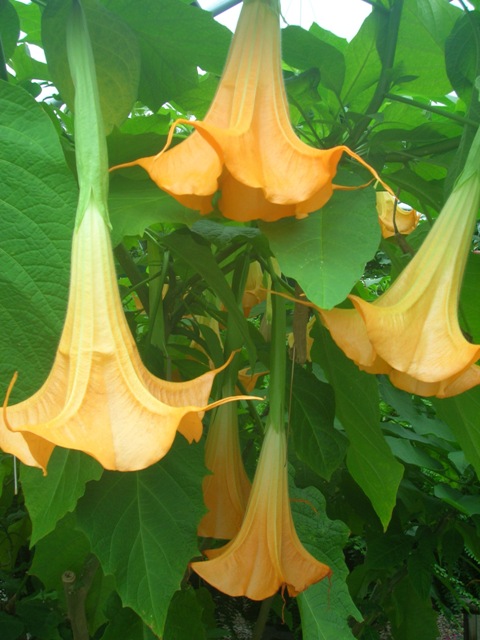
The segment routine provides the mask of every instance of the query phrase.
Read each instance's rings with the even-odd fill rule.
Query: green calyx
[[[80,0],[73,0],[67,27],[67,52],[70,69],[75,89],[74,116],[76,160],[80,192],[75,224],[77,229],[81,222],[86,209],[93,200],[108,226],[109,224],[107,205],[109,177],[108,172],[108,156],[98,90],[94,58],[85,15]]]

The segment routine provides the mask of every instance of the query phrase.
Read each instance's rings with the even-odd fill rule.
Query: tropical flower
[[[257,260],[250,263],[242,301],[242,306],[245,317],[248,318],[253,307],[262,302],[267,298],[268,291],[264,286],[264,275],[260,264]]]
[[[124,314],[119,294],[109,235],[109,230],[98,208],[91,202],[74,234],[70,291],[66,320],[51,373],[42,388],[28,400],[9,407],[6,412],[9,429],[39,436],[59,446],[81,450],[93,456],[106,468],[127,471],[142,469],[156,462],[169,451],[178,429],[189,441],[200,439],[202,431],[201,417],[204,411],[219,403],[208,406],[210,389],[217,371],[211,371],[192,381],[176,383],[161,380],[149,373],[142,363]],[[27,458],[19,456],[27,464]]]
[[[234,537],[239,530],[242,522],[250,491],[251,484],[245,471],[241,455],[238,431],[237,405],[230,403],[219,407],[215,412],[209,427],[205,448],[205,465],[213,473],[205,477],[203,483],[203,491],[205,504],[209,510],[200,522],[197,535],[228,540]]]
[[[289,216],[304,217],[323,206],[339,186],[332,184],[343,152],[354,157],[378,179],[376,172],[345,145],[323,150],[312,148],[298,139],[291,126],[281,64],[280,0],[245,0],[225,68],[214,100],[203,121],[178,120],[175,124],[192,125],[196,130],[189,138],[167,152],[120,165],[114,168],[138,165],[144,168],[158,185],[186,206],[206,214],[212,211],[212,197],[219,188],[222,192],[218,207],[225,217],[239,221],[259,219],[272,221]]]
[[[480,357],[480,346],[467,341],[459,325],[457,312],[461,284],[480,200],[480,175],[475,170],[461,177],[444,206],[434,226],[418,252],[390,288],[372,303],[354,295],[349,296],[355,309],[341,309],[323,310],[308,302],[304,303],[317,309],[336,343],[360,368],[372,373],[388,373],[393,384],[401,389],[424,396],[451,397],[480,384],[480,367],[474,364]]]
[[[80,189],[72,248],[70,287],[65,323],[51,372],[40,390],[25,401],[4,409],[0,432],[7,428],[22,433],[27,444],[35,438],[43,438],[53,444],[86,452],[95,458],[107,469],[129,471],[142,469],[156,462],[169,451],[178,429],[189,441],[200,439],[202,431],[201,417],[204,411],[236,398],[226,398],[208,406],[209,394],[217,369],[191,381],[181,383],[167,382],[153,376],[142,363],[123,311],[118,289],[110,239],[107,204],[108,184],[108,160],[93,59],[85,16],[79,3],[74,3],[67,29],[67,49],[75,90],[75,122],[76,156]],[[27,455],[18,455],[23,462],[45,468],[49,451],[33,460]]]
[[[402,235],[406,235],[412,232],[417,226],[420,219],[420,214],[414,209],[400,204],[397,198],[387,191],[380,191],[376,193],[376,205],[383,238],[387,238],[395,235],[397,231]]]
[[[287,451],[285,431],[270,425],[267,429],[243,523],[236,537],[222,548],[207,551],[208,560],[195,562],[191,565],[195,572],[213,586],[230,596],[245,596],[255,600],[262,600],[276,593],[277,589],[286,587],[291,596],[297,595],[308,587],[331,574],[330,568],[317,560],[303,547],[296,533],[292,518],[288,492]]]

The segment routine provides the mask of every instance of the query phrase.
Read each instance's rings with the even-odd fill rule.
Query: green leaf
[[[127,473],[106,472],[98,483],[90,483],[77,508],[78,524],[90,540],[93,552],[97,555],[105,572],[114,576],[123,604],[132,608],[156,634],[162,635],[170,599],[179,588],[189,560],[198,553],[196,530],[200,518],[204,512],[201,485],[205,470],[203,464],[203,446],[189,445],[181,438],[177,438],[173,448],[162,461],[142,471]]]
[[[375,377],[359,370],[353,362],[347,358],[330,337],[326,329],[314,326],[312,332],[316,339],[312,348],[312,357],[321,364],[334,391],[338,417],[346,431],[350,442],[347,454],[347,466],[351,474],[370,500],[385,529],[389,523],[396,501],[397,491],[405,469],[394,457],[380,429],[380,421],[378,385]]]
[[[111,182],[109,198],[109,210],[112,227],[112,246],[119,244],[125,236],[142,236],[146,228],[154,224],[163,223],[191,225],[198,220],[199,214],[181,204],[168,194],[162,191],[151,180],[131,180],[116,176]]]
[[[361,617],[350,596],[346,582],[348,571],[344,558],[343,549],[350,533],[344,522],[329,520],[325,511],[326,503],[321,493],[313,487],[301,490],[295,489],[291,491],[293,516],[298,535],[309,552],[332,569],[332,577],[311,586],[297,597],[302,621],[302,640],[349,640],[354,638],[348,623],[349,616],[360,621]]]
[[[84,493],[86,483],[91,480],[98,480],[102,474],[102,468],[94,459],[79,451],[70,450],[56,447],[53,452],[48,465],[48,473],[46,477],[42,476],[41,470],[31,467],[23,466],[21,470],[21,480],[26,504],[32,523],[31,546],[46,535],[54,530],[58,521],[67,513],[74,510],[78,500]]]
[[[480,502],[477,495],[464,495],[459,491],[445,484],[438,484],[434,486],[434,495],[467,516],[480,515]]]
[[[0,147],[0,183],[3,187],[0,202],[0,253],[2,265],[0,272],[0,327],[0,384],[4,390],[15,370],[19,370],[19,378],[12,394],[12,402],[18,402],[37,390],[48,374],[60,335],[67,299],[71,237],[78,190],[66,165],[54,126],[47,115],[28,93],[17,87],[0,82],[0,127],[2,131],[2,143]]]
[[[115,125],[119,126],[129,113],[137,96],[140,73],[140,56],[136,37],[123,21],[94,0],[83,0],[82,5],[86,15],[95,62],[102,114],[106,133],[110,132]],[[66,23],[71,3],[67,0],[50,0],[42,16],[42,34],[46,56],[55,86],[60,90],[63,98],[72,110],[74,105],[74,89],[69,69],[66,48]],[[143,12],[137,12],[144,18]]]
[[[434,458],[430,457],[427,453],[410,442],[396,437],[385,436],[385,439],[395,457],[402,461],[402,462],[420,467],[424,467],[428,469],[439,470],[444,469],[440,462]]]
[[[284,274],[298,281],[308,298],[321,308],[328,309],[344,300],[363,273],[366,262],[372,258],[379,244],[380,235],[373,188],[356,191],[337,191],[323,208],[302,220],[290,218],[271,223],[261,223],[260,228],[266,236]]]
[[[22,2],[16,2],[16,10],[19,17],[21,30],[27,35],[21,40],[38,46],[42,46],[41,31],[41,13],[39,5],[34,3],[26,4]]]
[[[0,611],[0,626],[2,633],[2,640],[17,640],[21,637],[25,630],[25,626],[22,620],[16,616],[10,615],[4,612],[5,611]]]
[[[118,608],[111,620],[105,632],[102,636],[102,640],[119,640],[120,637],[123,640],[157,640],[158,636],[154,635],[137,614],[129,608]]]
[[[171,601],[166,621],[163,640],[177,640],[181,638],[195,638],[195,640],[207,640],[206,632],[202,620],[203,609],[197,599],[195,590],[189,587],[188,589],[176,592]]]
[[[334,393],[330,385],[321,382],[312,374],[300,367],[295,367],[291,395],[290,427],[297,456],[308,465],[314,471],[322,477],[329,480],[331,475],[343,460],[347,446],[347,440],[344,435],[334,427],[335,407]]]
[[[348,45],[345,52],[346,73],[342,93],[342,103],[352,109],[359,111],[367,106],[379,77],[381,69],[381,64],[376,45],[376,40],[380,18],[375,12],[366,18],[357,34]]]
[[[230,31],[215,21],[209,12],[183,4],[175,0],[142,0],[142,10],[138,11],[138,6],[130,0],[105,0],[104,4],[123,19],[137,35],[142,57],[139,97],[146,104],[155,111],[166,102],[174,99],[198,84],[197,66],[219,75],[223,68],[231,38]]]
[[[471,337],[474,343],[480,343],[480,315],[478,312],[478,301],[477,297],[478,283],[480,280],[480,254],[470,253],[467,263],[462,288],[459,309],[459,317],[465,329]]]
[[[474,467],[478,477],[480,477],[480,431],[478,417],[480,414],[480,388],[477,387],[458,396],[441,400],[437,399],[433,400],[438,416],[446,422],[452,431],[464,452],[467,459]]]
[[[204,279],[226,307],[231,318],[240,334],[243,338],[252,364],[256,359],[256,350],[250,335],[248,325],[242,312],[237,304],[234,294],[222,271],[217,264],[208,245],[204,244],[199,237],[186,230],[181,230],[161,238],[162,243],[174,252],[192,268]]]
[[[10,58],[15,50],[20,32],[20,25],[19,18],[15,9],[8,0],[0,0],[0,42],[3,48],[3,52],[6,60]]]
[[[437,614],[433,609],[430,600],[419,596],[409,576],[407,576],[394,587],[392,595],[392,605],[389,614],[393,635],[396,640],[434,640],[438,637],[438,628],[436,622]]]
[[[61,594],[63,593],[62,575],[66,571],[73,571],[77,576],[81,574],[85,559],[90,552],[90,546],[85,534],[75,529],[76,521],[74,515],[69,513],[57,523],[55,529],[38,541],[35,546],[35,554],[29,573],[38,577],[48,590],[54,590]]]
[[[290,65],[301,70],[306,70],[313,67],[319,68],[321,73],[321,81],[324,86],[340,94],[345,74],[345,63],[343,55],[339,50],[299,26],[289,26],[282,31],[282,52],[284,60]]]
[[[469,11],[461,16],[457,21],[445,44],[445,57],[448,76],[455,91],[467,104],[469,103],[478,73],[480,63],[476,43],[480,27],[480,13],[476,11]]]
[[[461,15],[461,11],[443,0],[404,0],[395,59],[397,74],[415,77],[407,84],[408,90],[431,97],[447,95],[452,89],[451,85],[446,73],[444,53],[445,43],[457,19]]]

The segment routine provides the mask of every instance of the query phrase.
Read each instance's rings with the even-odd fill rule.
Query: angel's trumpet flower
[[[84,451],[94,457],[107,469],[125,471],[142,469],[157,461],[169,451],[178,429],[188,440],[199,439],[202,431],[201,417],[204,411],[228,400],[208,405],[209,394],[216,371],[211,371],[192,381],[180,383],[166,382],[151,375],[142,363],[124,314],[118,289],[110,240],[107,207],[108,175],[106,146],[95,78],[94,64],[85,19],[79,3],[74,3],[67,38],[70,65],[76,89],[75,105],[76,147],[80,194],[73,240],[69,297],[64,328],[50,375],[40,390],[28,400],[4,409],[0,432],[6,428],[24,433],[26,438],[40,437],[56,445]],[[39,457],[32,461],[29,457],[18,455],[24,462],[45,468],[48,456]]]
[[[209,510],[200,523],[198,529],[198,535],[202,536],[229,540],[237,534],[242,522],[251,486],[250,482],[245,471],[241,455],[238,429],[237,406],[230,403],[222,406],[217,409],[210,424],[205,447],[205,465],[213,473],[205,477],[203,484],[204,501]]]
[[[406,235],[412,232],[417,226],[420,219],[420,214],[413,208],[406,208],[402,205],[400,205],[398,199],[390,193],[386,191],[380,191],[376,193],[376,207],[383,237],[388,238],[395,235],[396,232]]]
[[[210,584],[229,596],[245,596],[255,600],[263,600],[273,595],[281,588],[286,588],[291,596],[295,596],[312,584],[330,575],[330,568],[317,560],[303,547],[297,535],[292,518],[288,492],[288,473],[286,461],[286,438],[284,430],[270,425],[267,429],[245,515],[240,531],[232,541],[218,549],[207,551],[208,560],[191,563],[193,570]]]
[[[192,569],[214,587],[231,596],[245,596],[255,600],[264,600],[286,587],[290,595],[295,596],[312,584],[330,575],[330,568],[317,560],[302,546],[295,529],[290,506],[288,487],[288,468],[286,430],[284,424],[284,397],[286,364],[285,355],[285,312],[282,298],[275,296],[272,301],[273,317],[272,352],[270,388],[270,411],[267,421],[266,431],[244,518],[240,530],[234,538],[222,548],[206,551],[208,561],[192,562]]]
[[[166,153],[161,152],[156,156],[142,158],[119,166],[141,165],[159,186],[185,205],[207,215],[212,209],[212,197],[220,188],[222,193],[218,206],[224,217],[239,221],[259,219],[273,221],[290,216],[302,218],[323,206],[339,186],[332,184],[343,152],[354,157],[378,178],[376,172],[345,145],[323,150],[310,147],[298,138],[292,128],[281,66],[280,0],[245,0],[225,68],[214,100],[203,121],[178,120],[183,124],[195,127],[196,131],[187,139]]]
[[[177,383],[164,381],[150,374],[142,363],[124,314],[119,294],[108,228],[97,206],[91,203],[73,237],[72,268],[69,299],[65,324],[51,373],[42,388],[28,400],[8,408],[6,414],[9,428],[40,436],[57,445],[83,451],[95,457],[105,468],[124,471],[142,469],[157,461],[169,451],[178,429],[190,441],[199,439],[202,432],[200,416],[207,408],[210,390],[216,371],[211,371],[192,381]]]
[[[361,368],[371,373],[384,373],[389,375],[393,384],[407,391],[425,396],[450,397],[480,384],[480,367],[474,363],[480,358],[480,345],[471,343],[465,337],[458,323],[458,307],[461,284],[480,202],[480,174],[476,156],[480,151],[473,147],[468,166],[475,168],[463,172],[428,236],[416,255],[388,290],[372,303],[353,295],[349,296],[355,309],[341,309],[323,310],[315,306],[339,347]]]

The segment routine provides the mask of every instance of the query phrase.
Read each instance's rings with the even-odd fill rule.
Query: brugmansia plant
[[[4,398],[0,422],[0,640],[183,640],[284,638],[310,640],[419,640],[460,637],[470,612],[480,605],[479,478],[480,469],[479,156],[479,12],[438,0],[391,0],[363,3],[370,13],[350,42],[314,24],[308,30],[281,22],[288,4],[277,0],[244,0],[234,36],[190,0],[56,0],[40,1],[0,0],[0,384]]]

